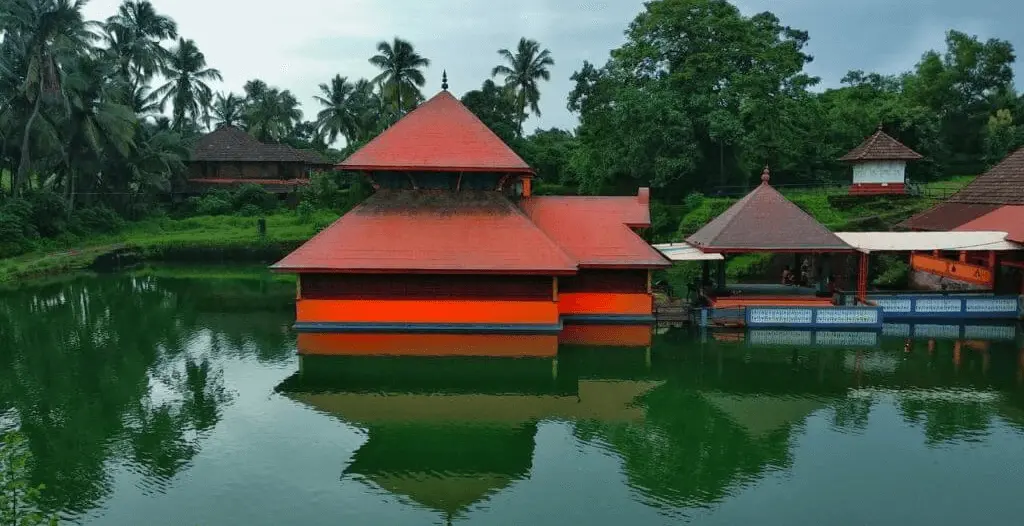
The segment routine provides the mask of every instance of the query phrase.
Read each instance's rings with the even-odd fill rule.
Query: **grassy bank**
[[[301,218],[293,211],[279,211],[265,216],[267,225],[266,236],[261,238],[257,230],[258,217],[224,216],[204,216],[181,219],[159,218],[130,223],[118,233],[77,238],[69,237],[48,242],[43,249],[17,257],[0,260],[0,283],[11,283],[23,279],[82,269],[90,266],[97,257],[119,249],[127,249],[146,260],[165,261],[185,261],[196,259],[207,262],[221,260],[260,261],[282,255],[295,248],[338,217],[336,213],[317,211],[311,217]]]

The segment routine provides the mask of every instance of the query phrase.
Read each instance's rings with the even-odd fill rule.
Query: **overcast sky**
[[[551,82],[542,86],[541,119],[531,119],[527,127],[573,127],[577,120],[565,109],[571,74],[586,60],[603,65],[610,50],[624,42],[623,31],[644,5],[641,0],[152,0],[157,10],[176,19],[181,35],[196,41],[211,66],[221,70],[225,82],[216,89],[239,92],[246,79],[260,78],[274,86],[293,90],[309,119],[319,110],[312,98],[319,85],[339,73],[351,78],[372,77],[378,72],[367,62],[379,41],[399,36],[411,41],[422,55],[432,60],[424,93],[428,98],[440,89],[441,69],[447,69],[452,92],[458,95],[480,86],[498,61],[497,48],[513,48],[521,35],[535,39],[551,50],[556,61]],[[810,32],[809,52],[816,57],[808,72],[821,77],[825,86],[834,86],[849,69],[895,73],[911,68],[925,50],[942,48],[945,30],[954,28],[985,38],[996,37],[1011,40],[1019,51],[1024,50],[1024,26],[1020,25],[1019,0],[739,0],[734,2],[748,15],[770,9],[786,24]],[[86,17],[99,21],[114,13],[121,0],[91,0],[86,7]]]

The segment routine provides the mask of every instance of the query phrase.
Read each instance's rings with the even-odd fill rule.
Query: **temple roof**
[[[1009,205],[1004,206],[955,228],[956,231],[990,231],[1007,232],[1006,239],[1016,243],[1024,243],[1024,205]]]
[[[278,162],[301,163],[313,165],[328,165],[331,164],[314,152],[296,149],[284,144],[272,144],[262,143],[241,129],[230,126],[224,126],[213,131],[200,138],[191,153],[190,160],[208,162]]]
[[[918,160],[923,157],[887,134],[879,126],[878,130],[857,147],[839,159],[842,161],[853,162],[899,160]]]
[[[851,247],[836,236],[827,228],[790,201],[768,184],[769,175],[767,167],[762,177],[762,184],[686,240],[690,244],[706,252],[807,251],[851,251]]]
[[[549,238],[516,206],[496,192],[379,191],[272,267],[276,270],[298,272],[391,272],[438,273],[573,274],[577,268],[576,263]]]
[[[410,113],[338,165],[339,169],[366,171],[513,172],[532,174],[533,170],[521,158],[455,97],[447,91],[442,91]]]
[[[997,210],[1003,205],[1024,205],[1024,148],[1021,148],[985,173],[976,178],[946,201],[903,222],[900,226],[911,229],[920,230],[947,231],[954,229]],[[996,230],[1006,230],[1004,227]]]
[[[621,197],[557,197],[551,196],[535,197],[522,201],[521,205],[532,221],[583,267],[606,267],[657,268],[670,266],[671,262],[630,229],[650,227],[650,219],[647,189],[641,189],[640,195]]]
[[[978,177],[950,198],[949,202],[958,203],[1008,205],[1024,205],[1024,148],[1021,148],[1007,157],[1001,162],[982,175]]]

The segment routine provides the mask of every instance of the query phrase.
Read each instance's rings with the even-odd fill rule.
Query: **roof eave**
[[[334,166],[336,171],[359,171],[370,172],[389,171],[402,172],[409,171],[432,172],[483,172],[506,173],[519,173],[533,176],[535,174],[534,170],[528,167],[498,167],[464,166],[457,167],[453,166],[426,166],[404,165],[389,166],[383,165],[367,165],[338,163]]]

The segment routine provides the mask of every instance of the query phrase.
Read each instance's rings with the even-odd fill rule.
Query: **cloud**
[[[424,93],[429,96],[440,89],[441,70],[447,69],[453,93],[460,94],[479,87],[499,60],[496,50],[514,47],[521,35],[532,38],[551,50],[556,61],[551,81],[542,87],[542,119],[532,118],[526,126],[571,127],[577,122],[564,106],[572,84],[568,77],[586,60],[600,64],[607,60],[609,51],[623,43],[626,26],[643,9],[643,0],[301,0],[242,2],[234,0],[177,0],[153,2],[159,11],[176,19],[182,36],[196,40],[211,66],[220,69],[225,78],[221,90],[240,91],[244,81],[258,77],[275,86],[292,90],[302,103],[307,119],[318,111],[312,99],[319,85],[337,74],[354,78],[375,76],[378,72],[367,62],[378,42],[398,35],[412,42],[420,53],[432,60]],[[850,69],[896,73],[910,68],[926,49],[942,47],[945,30],[955,28],[985,37],[1011,38],[1019,48],[1024,48],[1024,39],[1009,15],[1017,10],[1016,0],[926,0],[903,2],[888,0],[738,0],[737,4],[746,15],[771,9],[784,23],[810,32],[809,52],[816,57],[808,72],[823,77],[825,87],[833,85]],[[85,7],[88,18],[101,20],[114,13],[121,0],[93,0]]]

